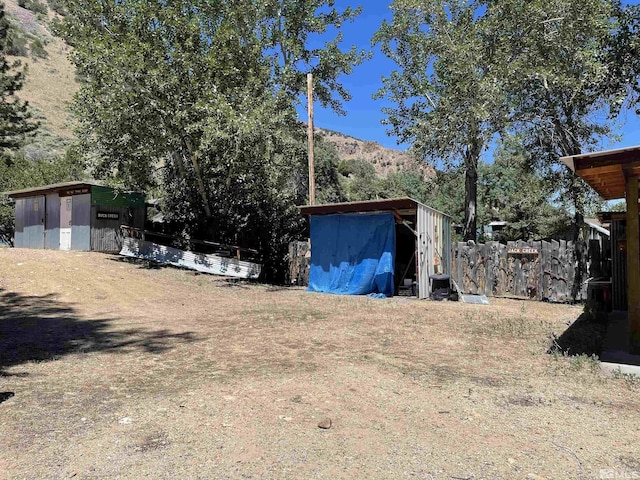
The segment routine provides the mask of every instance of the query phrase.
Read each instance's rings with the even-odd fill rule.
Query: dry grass
[[[490,306],[329,296],[226,280],[173,269],[147,269],[109,255],[0,249],[0,392],[16,393],[1,404],[0,471],[9,478],[291,478],[508,478],[598,478],[599,468],[640,469],[637,454],[640,386],[630,381],[602,376],[591,358],[547,354],[552,333],[559,336],[582,312],[574,307],[495,299]],[[325,416],[334,420],[331,430],[320,430],[316,423]]]
[[[5,0],[6,10],[12,19],[21,25],[21,29],[39,37],[46,43],[45,48],[49,56],[45,59],[37,58],[9,57],[10,61],[17,60],[21,61],[23,65],[27,65],[28,70],[24,87],[18,94],[21,99],[26,100],[35,108],[44,119],[42,123],[43,127],[54,134],[66,138],[72,138],[72,119],[68,110],[73,98],[79,87],[76,77],[75,67],[68,58],[71,49],[65,42],[51,34],[48,22],[55,14],[49,9],[49,19],[42,20],[30,11],[18,6],[17,0]]]

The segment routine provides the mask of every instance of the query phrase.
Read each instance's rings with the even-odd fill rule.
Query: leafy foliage
[[[506,119],[506,107],[502,93],[499,73],[494,67],[494,52],[486,38],[486,22],[481,13],[482,2],[426,0],[395,0],[392,4],[393,18],[391,23],[384,22],[374,38],[384,53],[398,65],[399,69],[383,80],[384,85],[378,94],[389,99],[396,106],[385,109],[392,132],[405,142],[410,142],[418,155],[434,162],[444,161],[446,167],[462,165],[466,177],[464,235],[465,239],[476,239],[477,195],[477,169],[480,156]]]
[[[81,156],[73,149],[69,149],[65,156],[46,159],[28,160],[21,152],[10,158],[4,158],[0,163],[0,191],[8,191],[67,181],[85,179],[84,166]],[[5,196],[0,196],[0,243],[12,244],[14,233],[14,203]]]
[[[484,164],[480,166],[479,194],[481,209],[481,225],[487,225],[493,221],[506,221],[507,225],[499,236],[500,240],[555,238],[563,237],[571,221],[565,209],[558,205],[553,205],[550,201],[555,195],[556,185],[541,177],[532,167],[530,155],[523,146],[518,137],[503,137],[503,139],[495,153],[493,164]]]
[[[48,11],[47,5],[39,0],[18,0],[18,5],[24,8],[40,14],[46,15]]]
[[[340,35],[317,48],[309,48],[313,36],[338,27],[359,13],[349,8],[339,13],[331,1],[309,0],[285,0],[218,2],[201,0],[162,2],[137,0],[115,3],[92,0],[71,0],[68,5],[69,12],[58,29],[75,48],[73,58],[80,75],[86,79],[73,108],[80,121],[78,133],[83,148],[92,153],[94,174],[124,186],[141,190],[158,187],[162,190],[167,216],[185,237],[212,238],[217,241],[239,243],[262,251],[268,277],[281,278],[287,243],[301,228],[295,205],[304,202],[303,171],[306,157],[303,127],[297,121],[294,108],[306,86],[306,72],[311,71],[316,79],[315,95],[321,104],[340,111],[341,101],[350,97],[338,80],[367,56],[354,48],[344,53],[339,47]],[[331,158],[320,164],[331,177]],[[339,192],[330,192],[321,185],[328,198],[338,198]]]

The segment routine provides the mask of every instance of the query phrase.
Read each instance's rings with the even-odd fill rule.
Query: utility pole
[[[313,111],[313,75],[310,73],[307,74],[308,106],[308,159],[309,181],[309,199],[310,205],[315,205],[315,186],[314,163],[314,134]]]

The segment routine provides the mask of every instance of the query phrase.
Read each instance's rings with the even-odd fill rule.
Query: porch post
[[[639,215],[638,208],[638,176],[631,176],[626,179],[626,205],[627,209],[626,220],[626,246],[628,289],[628,310],[630,330],[629,346],[631,354],[640,354],[640,237]]]

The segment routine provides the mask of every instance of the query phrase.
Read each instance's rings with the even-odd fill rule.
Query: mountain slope
[[[409,153],[399,150],[387,148],[376,142],[362,140],[334,131],[317,128],[316,131],[322,134],[325,140],[334,144],[337,148],[340,160],[345,160],[358,159],[363,160],[373,165],[378,175],[384,177],[392,173],[404,170],[419,172],[428,177],[435,177],[435,171],[432,167],[425,163],[418,163]]]
[[[51,9],[51,3],[46,14],[38,13],[20,6],[17,0],[5,0],[5,9],[11,22],[24,36],[26,40],[25,56],[8,57],[12,60],[20,60],[27,68],[26,81],[23,90],[18,93],[19,97],[28,101],[35,111],[35,116],[41,121],[42,127],[35,144],[26,148],[41,154],[62,153],[66,144],[73,138],[73,120],[68,108],[80,86],[74,66],[68,58],[72,48],[52,33],[51,22],[60,16]],[[405,170],[420,172],[427,177],[434,177],[435,171],[427,164],[418,164],[408,153],[398,150],[386,148],[375,142],[362,140],[329,130],[318,128],[317,132],[337,147],[340,160],[361,159],[373,165],[379,177],[385,177],[390,173]],[[35,56],[33,46],[35,41],[40,41],[44,49],[46,58]]]
[[[24,88],[17,94],[20,98],[27,100],[34,109],[36,114],[45,130],[56,136],[66,139],[72,138],[72,119],[69,113],[68,108],[79,86],[74,65],[70,61],[68,57],[71,48],[62,40],[54,36],[51,31],[50,23],[57,14],[50,9],[46,15],[29,10],[19,6],[16,0],[5,0],[5,9],[11,23],[24,33],[27,38],[27,49],[28,57],[9,57],[10,60],[18,60],[27,66],[27,74]],[[40,40],[46,52],[47,58],[40,58],[33,55],[33,40]]]

